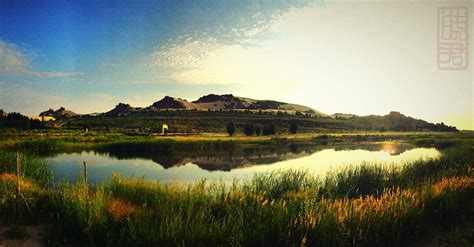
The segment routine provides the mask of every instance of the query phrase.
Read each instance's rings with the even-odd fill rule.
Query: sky
[[[6,111],[34,115],[50,108],[64,107],[78,113],[105,112],[122,102],[138,107],[148,106],[166,95],[193,100],[210,93],[222,94],[227,93],[257,99],[270,99],[306,105],[325,113],[351,113],[361,115],[384,115],[396,111],[432,122],[442,122],[463,129],[474,129],[474,92],[472,63],[464,70],[439,70],[437,63],[438,8],[445,6],[466,6],[469,11],[469,60],[472,61],[474,24],[472,13],[474,1],[345,0],[283,1],[185,1],[85,1],[12,1],[0,0],[0,107]]]

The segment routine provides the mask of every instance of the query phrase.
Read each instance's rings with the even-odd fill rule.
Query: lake
[[[174,148],[167,152],[147,147],[129,147],[125,144],[119,148],[115,147],[107,149],[80,151],[65,153],[49,154],[46,160],[53,171],[56,182],[65,178],[72,182],[79,176],[83,168],[82,164],[85,159],[88,164],[89,183],[95,184],[107,178],[111,178],[112,174],[119,173],[126,177],[143,177],[148,180],[152,180],[165,183],[172,182],[191,182],[204,179],[229,181],[247,179],[257,173],[291,169],[302,169],[319,176],[324,176],[330,169],[337,169],[349,165],[359,165],[365,162],[374,162],[384,164],[401,163],[438,157],[441,153],[434,148],[418,148],[404,143],[383,142],[377,143],[342,145],[298,145],[294,144],[286,145],[236,146],[224,148],[200,148],[194,149]]]

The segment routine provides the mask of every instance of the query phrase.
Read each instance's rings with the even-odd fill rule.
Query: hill
[[[161,132],[161,125],[167,123],[170,127],[169,131],[173,133],[202,133],[206,132],[219,133],[226,133],[225,125],[230,122],[234,122],[239,132],[247,123],[263,128],[271,125],[276,126],[276,133],[287,133],[290,123],[297,123],[299,132],[352,131],[458,131],[455,127],[447,126],[443,123],[436,124],[406,116],[398,112],[392,112],[383,116],[374,115],[364,116],[337,113],[332,115],[327,115],[306,106],[270,100],[258,100],[235,96],[231,94],[218,95],[210,94],[190,102],[184,99],[167,96],[147,107],[134,107],[128,104],[120,103],[113,109],[105,113],[78,115],[61,107],[58,111],[50,110],[39,114],[56,117],[63,127],[67,128],[78,129],[86,127],[94,129],[115,129],[151,132]]]
[[[119,103],[115,108],[107,112],[102,114],[97,114],[99,115],[112,116],[124,116],[128,115],[132,112],[136,111],[136,108],[134,108],[130,105],[129,104]]]
[[[234,96],[231,94],[218,95],[214,94],[210,94],[201,97],[195,101],[189,102],[184,99],[167,96],[147,107],[143,108],[135,108],[127,104],[122,103],[118,104],[115,108],[103,114],[103,115],[108,116],[142,115],[144,116],[163,111],[191,110],[202,111],[230,111],[275,112],[284,112],[290,114],[303,114],[313,116],[325,116],[325,114],[306,106],[269,100],[258,100]]]
[[[41,112],[39,115],[40,116],[49,116],[53,117],[57,119],[74,117],[80,115],[76,113],[69,110],[67,110],[63,107],[61,107],[57,110],[49,109],[49,110]]]
[[[401,112],[391,111],[388,115],[380,116],[376,115],[362,116],[354,116],[350,118],[344,119],[339,118],[339,120],[348,122],[355,129],[365,130],[386,131],[453,131],[457,131],[456,127],[448,126],[443,123],[438,123],[436,124],[427,122],[427,121],[410,117],[400,113]]]

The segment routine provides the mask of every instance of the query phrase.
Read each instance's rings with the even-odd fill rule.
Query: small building
[[[164,135],[168,133],[168,126],[166,123],[162,125],[162,130],[161,134]]]

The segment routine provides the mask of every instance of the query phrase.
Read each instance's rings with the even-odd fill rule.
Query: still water
[[[126,177],[143,177],[148,180],[152,180],[165,183],[170,182],[191,182],[203,179],[229,181],[247,179],[257,173],[290,169],[302,169],[317,175],[322,176],[332,169],[337,169],[349,165],[359,165],[365,162],[370,162],[382,164],[401,163],[424,159],[435,158],[441,154],[435,148],[416,148],[406,144],[398,143],[374,143],[369,145],[335,146],[296,146],[272,147],[245,148],[235,147],[225,152],[215,152],[215,150],[197,150],[191,151],[179,150],[165,154],[152,151],[142,151],[131,154],[117,151],[118,150],[85,151],[69,153],[61,153],[45,158],[53,171],[56,181],[66,178],[74,182],[83,169],[82,163],[85,159],[88,164],[89,183],[94,184],[111,177],[113,173],[119,173]]]

